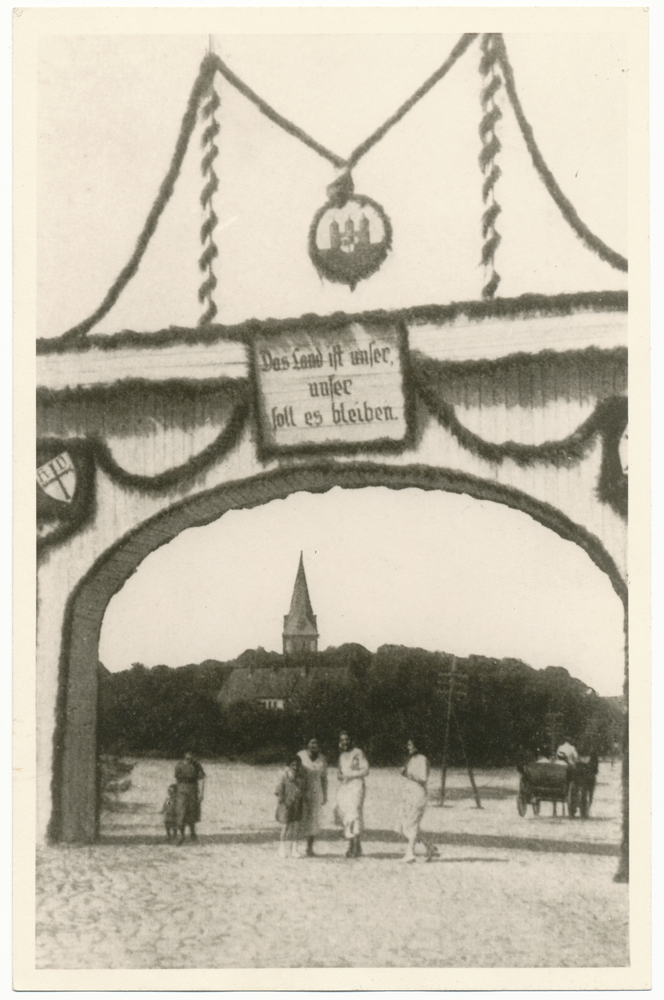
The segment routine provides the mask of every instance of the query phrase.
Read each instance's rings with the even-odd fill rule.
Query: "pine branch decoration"
[[[480,72],[485,81],[480,94],[482,109],[482,117],[479,128],[479,133],[482,144],[479,162],[484,178],[482,189],[482,197],[485,208],[482,218],[482,237],[484,241],[482,248],[481,262],[489,272],[489,278],[482,290],[482,298],[488,300],[493,299],[501,279],[495,268],[495,255],[502,238],[496,228],[496,220],[502,210],[495,197],[495,187],[501,175],[501,171],[494,160],[502,147],[495,131],[496,125],[503,115],[496,101],[496,96],[503,83],[496,70],[498,58],[497,40],[500,36],[484,33],[481,38],[481,51]]]
[[[204,153],[201,163],[201,172],[206,181],[200,199],[201,205],[206,215],[200,231],[200,239],[203,246],[203,251],[199,259],[199,269],[206,275],[198,291],[198,297],[201,304],[205,304],[205,309],[198,322],[198,326],[206,326],[212,322],[217,313],[214,295],[217,284],[217,280],[213,267],[214,261],[218,255],[218,249],[214,239],[214,232],[218,222],[218,218],[214,210],[213,199],[219,187],[219,180],[214,168],[214,163],[220,152],[215,141],[220,131],[220,126],[215,116],[220,104],[220,98],[214,86],[214,78],[211,78],[207,96],[201,108],[201,116],[206,123],[201,140]]]

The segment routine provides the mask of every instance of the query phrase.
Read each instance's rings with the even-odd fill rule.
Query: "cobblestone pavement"
[[[518,819],[512,794],[503,797],[498,782],[485,787],[485,810],[475,810],[467,799],[453,797],[449,808],[427,810],[426,821],[440,848],[440,858],[429,864],[403,865],[403,845],[386,823],[394,778],[389,773],[374,772],[367,802],[365,857],[346,861],[337,831],[327,829],[317,845],[317,858],[278,860],[275,823],[246,822],[261,819],[244,801],[267,803],[268,816],[273,810],[274,770],[248,769],[219,772],[219,789],[225,789],[226,823],[209,819],[200,826],[200,843],[175,847],[162,842],[156,808],[140,809],[156,774],[168,784],[167,761],[137,766],[132,800],[105,822],[101,844],[88,847],[46,847],[39,851],[37,865],[37,963],[40,968],[464,967],[599,967],[628,965],[628,887],[611,881],[617,866],[617,819],[612,814],[618,787],[611,774],[596,802],[595,819],[584,823],[549,817]],[[205,804],[208,815],[216,817],[214,780]]]

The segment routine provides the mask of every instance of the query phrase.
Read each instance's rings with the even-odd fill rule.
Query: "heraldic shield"
[[[71,503],[75,495],[77,475],[75,466],[69,453],[64,451],[37,468],[36,473],[38,484],[47,495],[55,500],[67,503]]]
[[[94,514],[94,462],[89,443],[76,440],[65,440],[43,439],[38,441],[36,459],[37,523],[38,549],[42,548],[67,536],[80,529]]]

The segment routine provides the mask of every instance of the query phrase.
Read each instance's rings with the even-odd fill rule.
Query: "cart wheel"
[[[517,809],[520,817],[524,818],[526,814],[527,804],[525,798],[520,792],[517,797]]]
[[[538,816],[540,812],[540,800],[536,799],[532,801],[532,807],[534,815]]]

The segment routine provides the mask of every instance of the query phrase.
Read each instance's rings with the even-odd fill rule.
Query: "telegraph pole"
[[[481,802],[478,789],[475,782],[473,770],[467,754],[462,736],[461,727],[455,713],[454,716],[454,720],[456,724],[460,742],[466,765],[477,808],[483,808]]]
[[[462,728],[454,708],[454,703],[467,696],[467,678],[465,674],[457,672],[456,657],[453,657],[449,673],[442,676],[439,683],[439,690],[447,700],[444,743],[441,772],[441,806],[444,805],[446,786],[447,763],[449,748],[449,739],[452,721],[454,721],[469,777],[470,783],[477,808],[482,808],[479,792],[475,780],[471,764],[466,751],[462,733]]]
[[[454,683],[454,678],[456,666],[456,657],[453,657],[449,675],[449,682],[447,702],[446,721],[444,743],[442,762],[441,787],[441,806],[444,805],[446,781],[447,763],[452,706],[452,699]]]

